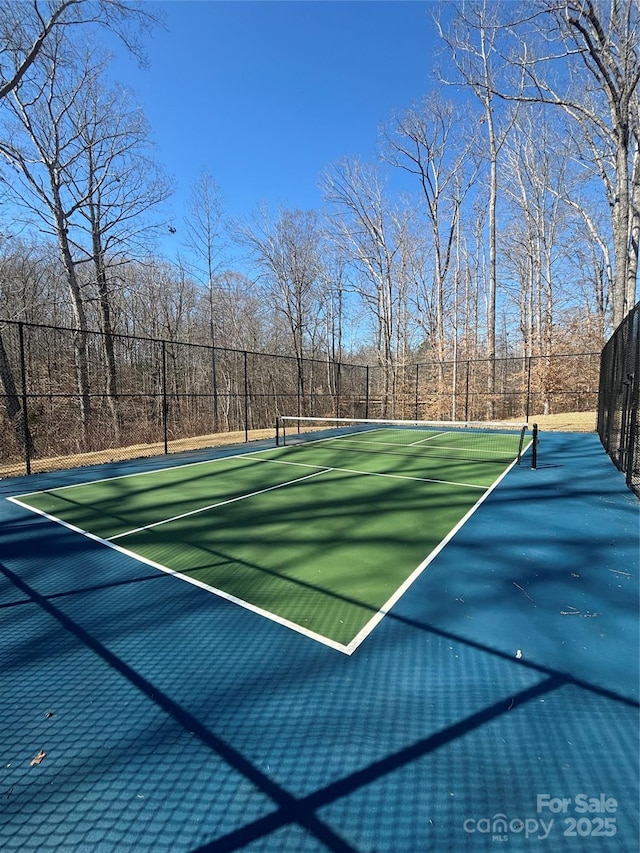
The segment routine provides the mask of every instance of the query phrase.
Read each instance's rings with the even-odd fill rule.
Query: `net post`
[[[284,424],[285,419],[281,415],[276,418],[276,447],[285,447],[287,443],[287,432],[286,428]]]
[[[532,426],[532,447],[531,468],[535,470],[537,467],[537,457],[538,435],[538,424],[534,423]]]
[[[521,426],[520,432],[518,449],[517,454],[516,461],[518,466],[520,466],[521,460],[527,428],[526,424]]]

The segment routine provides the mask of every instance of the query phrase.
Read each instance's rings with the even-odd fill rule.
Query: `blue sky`
[[[294,209],[320,208],[321,199],[317,181],[322,170],[343,156],[374,157],[378,125],[419,98],[427,91],[438,39],[430,13],[437,7],[431,2],[357,2],[300,0],[263,2],[208,0],[172,0],[159,5],[165,17],[165,29],[158,29],[145,43],[151,67],[143,71],[122,56],[117,59],[113,73],[136,93],[148,119],[156,146],[156,158],[176,183],[177,193],[171,204],[179,226],[191,186],[205,168],[221,187],[228,214],[244,218],[262,201]]]

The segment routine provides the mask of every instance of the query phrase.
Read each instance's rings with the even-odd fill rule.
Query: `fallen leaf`
[[[43,761],[46,756],[46,752],[40,750],[36,755],[30,762],[30,766],[34,766],[38,765]]]

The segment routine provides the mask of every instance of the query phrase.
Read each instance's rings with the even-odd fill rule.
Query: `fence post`
[[[211,346],[212,362],[212,385],[213,401],[214,433],[217,433],[219,428],[218,394],[217,386],[216,367],[216,350],[215,346]]]
[[[243,351],[244,361],[244,390],[245,412],[245,442],[248,442],[249,424],[249,400],[248,377],[248,366],[247,351]]]
[[[627,453],[627,463],[625,473],[626,483],[629,488],[633,489],[634,462],[637,455],[636,443],[638,438],[638,426],[637,419],[638,415],[637,408],[633,406],[630,413],[628,442]]]
[[[634,378],[633,374],[627,374],[626,378],[621,382],[622,388],[622,399],[619,440],[617,449],[618,457],[618,466],[621,471],[628,472],[628,459],[627,455],[630,450],[630,440],[631,434],[629,430],[631,414],[631,402],[633,395],[633,388]]]
[[[525,421],[528,423],[530,412],[530,403],[531,381],[531,368],[532,356],[530,355],[527,359],[527,389],[526,396],[525,417]]]
[[[25,467],[27,475],[31,475],[31,436],[28,421],[28,401],[26,381],[26,366],[24,336],[24,326],[23,322],[19,322],[18,326],[19,336],[20,362],[22,397],[22,410],[23,430],[25,454]]]
[[[165,456],[168,452],[168,409],[167,388],[166,365],[166,341],[162,339],[162,420],[163,434],[164,450]]]
[[[467,423],[469,420],[469,393],[470,371],[470,363],[468,359],[466,362],[465,395],[465,417],[464,419]]]
[[[366,365],[366,375],[365,404],[365,419],[368,419],[369,415],[369,365]]]

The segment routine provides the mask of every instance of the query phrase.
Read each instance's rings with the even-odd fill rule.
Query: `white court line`
[[[434,434],[422,439],[410,443],[408,446],[415,446],[437,438],[446,434],[445,432],[438,432]]]
[[[488,486],[430,478],[425,478],[378,472],[370,472],[352,469],[337,467],[328,467],[323,470],[329,472],[333,471],[356,474],[366,476],[381,477],[422,482],[427,482],[485,490]],[[292,462],[284,460],[266,459],[254,460],[266,463],[293,465],[301,467],[314,468],[319,466],[308,463]]]
[[[467,512],[463,517],[417,567],[397,589],[389,599],[343,650],[347,655],[351,655],[364,641],[417,579],[477,510],[508,474],[518,464],[515,459]],[[528,444],[523,453],[530,448]]]
[[[488,487],[481,485],[434,479],[405,476],[381,473],[360,471],[353,469],[330,467],[325,467],[310,474],[279,484],[218,502],[181,514],[107,537],[110,542],[136,533],[213,509],[309,479],[318,475],[334,471],[357,474],[364,476],[371,476],[423,482],[429,482],[484,490]],[[276,464],[286,464],[301,467],[318,469],[318,466],[310,464],[260,458],[254,461]]]
[[[358,437],[364,435],[370,435],[375,432],[386,432],[385,428],[381,427],[377,427],[372,429],[343,434],[342,435],[322,436],[315,438],[308,438],[309,433],[293,433],[285,434],[285,443],[281,446],[284,448],[290,448],[325,442],[347,441],[354,438],[357,442]],[[295,436],[303,436],[304,440],[300,444],[296,443],[286,443],[286,439],[295,442]],[[371,442],[371,443],[380,444],[384,442]]]
[[[446,451],[454,451],[458,450],[463,451],[466,453],[479,453],[497,456],[501,458],[506,454],[499,450],[488,450],[484,448],[472,448],[458,447],[455,445],[446,445]],[[443,430],[443,432],[438,432],[423,439],[418,440],[407,445],[408,446],[417,446],[443,436],[451,434]],[[505,435],[505,433],[496,432],[492,435]],[[485,435],[491,435],[491,433],[485,433]]]
[[[241,453],[235,453],[211,459],[198,460],[193,462],[179,463],[165,467],[155,468],[112,476],[103,477],[92,480],[82,481],[61,486],[56,486],[14,496],[7,497],[8,501],[18,502],[17,499],[45,493],[52,493],[69,489],[80,488],[84,486],[124,479],[150,476],[176,470],[182,470],[192,467],[204,465],[214,465],[230,460],[239,460],[256,461],[255,455],[272,451],[274,447],[268,447]],[[124,460],[123,463],[131,462],[136,460]]]
[[[262,617],[288,628],[304,636],[342,653],[349,654],[345,645],[315,632],[285,618],[225,591],[190,576],[174,570],[162,564],[145,557],[137,553],[82,529],[42,510],[21,502],[15,498],[10,498],[14,503],[91,540],[114,550],[130,558],[220,597]]]
[[[231,498],[184,513],[155,522],[108,537],[108,541],[111,541],[178,520],[245,499],[306,480],[332,470],[328,468],[324,468],[311,474],[307,475],[256,491]]]
[[[442,541],[417,567],[405,581],[354,638],[346,645],[333,640],[224,591],[181,573],[91,533],[46,512],[21,501],[19,497],[28,497],[28,495],[12,496],[7,499],[26,509],[127,556],[186,582],[215,594],[271,621],[277,623],[313,640],[349,656],[353,654],[396,603],[452,538],[516,464],[516,459],[489,488]],[[259,459],[252,455],[254,461],[262,461],[311,467],[303,463],[285,462],[281,460]],[[314,476],[329,472],[334,469],[322,469],[309,476]],[[531,442],[523,450],[523,455],[529,449]],[[238,454],[239,457],[251,455],[249,454]],[[376,476],[395,476],[393,475],[372,475]],[[478,489],[486,487],[471,486]],[[295,481],[288,481],[285,486]],[[203,464],[200,462],[187,464]]]
[[[461,458],[453,455],[457,452],[465,454],[461,461],[466,461],[467,454],[480,454],[485,458],[480,461],[494,461],[491,457],[497,457],[497,461],[503,460],[506,454],[506,450],[468,447],[452,444],[439,445],[437,449],[446,451],[446,453],[454,461]],[[427,439],[426,438],[404,446],[410,447],[420,445],[435,438],[446,435],[448,433],[440,433]],[[473,459],[468,460],[473,462]]]
[[[463,446],[458,446],[454,444],[447,444],[443,448],[453,461],[457,460],[461,457],[453,455],[456,453],[464,453],[463,461],[468,454],[480,454],[485,457],[496,456],[500,459],[504,459],[505,451],[497,450],[489,450],[485,448],[471,448]],[[392,442],[378,441],[379,440],[366,442],[367,448],[393,448],[398,451],[407,448],[419,445],[448,434],[443,432],[436,434],[424,439],[403,445]],[[357,449],[362,449],[362,442],[357,442],[357,437],[352,435],[339,437],[344,441],[348,441],[349,438],[353,439]],[[486,461],[492,461],[488,457]]]
[[[504,458],[506,451],[498,449],[476,448],[461,446],[454,444],[447,444],[442,447],[450,456],[452,460],[458,459],[453,454],[457,453],[472,454],[481,454],[486,457],[496,456],[500,459]],[[399,445],[392,442],[385,442],[379,441],[371,442],[371,445],[386,447],[400,448],[418,446],[448,434],[449,433],[441,432],[405,445]],[[488,458],[487,461],[493,461]]]

